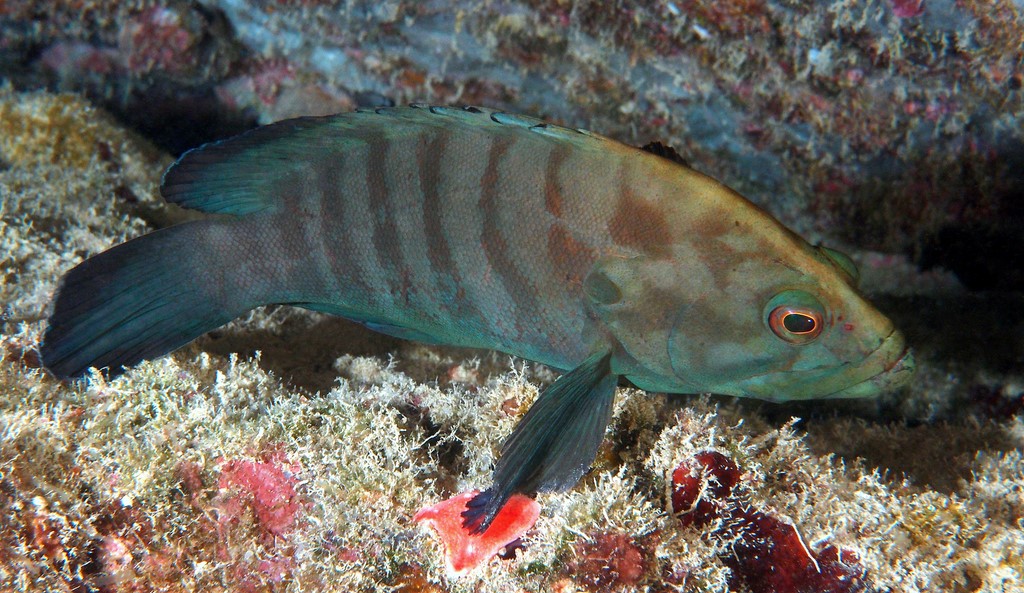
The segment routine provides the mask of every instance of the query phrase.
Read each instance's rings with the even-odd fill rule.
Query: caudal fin
[[[203,244],[203,235],[210,226],[209,221],[200,221],[160,230],[120,245],[83,262],[67,273],[61,283],[41,348],[42,363],[55,375],[62,378],[79,377],[91,367],[106,368],[110,377],[123,373],[123,367],[164,354],[229,321],[252,307],[242,303],[227,307],[222,297],[213,293],[216,283],[209,267],[214,255],[204,252],[202,259],[195,256]]]

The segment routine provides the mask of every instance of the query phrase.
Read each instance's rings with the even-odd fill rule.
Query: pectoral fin
[[[610,419],[618,377],[610,371],[610,352],[601,352],[591,356],[580,365],[546,388],[506,441],[494,471],[492,487],[481,493],[468,504],[469,509],[463,513],[466,526],[476,533],[484,532],[505,503],[515,493],[531,494],[538,491],[565,490],[576,484],[594,460]]]

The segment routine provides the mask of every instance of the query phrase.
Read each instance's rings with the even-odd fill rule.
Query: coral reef
[[[94,2],[9,0],[0,6],[0,231],[0,589],[18,591],[476,591],[1011,591],[1024,589],[1024,360],[1020,192],[1024,191],[1022,19],[1019,1],[836,0],[807,6],[770,0],[601,2],[593,0],[319,2],[226,0]],[[185,215],[159,202],[156,185],[172,154],[264,121],[414,99],[443,103],[480,103],[544,116],[639,144],[659,139],[677,147],[690,163],[736,187],[809,237],[854,245],[864,289],[905,329],[920,364],[912,387],[875,402],[815,402],[777,406],[723,398],[662,396],[621,389],[613,423],[594,468],[571,493],[540,495],[541,516],[520,541],[466,576],[453,577],[431,533],[412,520],[420,508],[485,484],[501,442],[553,372],[488,353],[422,346],[374,335],[343,321],[285,307],[260,309],[165,358],[141,364],[121,378],[62,385],[44,373],[35,352],[58,277],[82,258]]]

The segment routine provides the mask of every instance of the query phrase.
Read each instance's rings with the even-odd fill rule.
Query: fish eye
[[[823,309],[814,298],[804,292],[788,291],[773,298],[769,305],[769,312],[767,316],[767,324],[773,333],[783,340],[793,344],[806,344],[817,338],[822,332],[824,328],[824,320]]]

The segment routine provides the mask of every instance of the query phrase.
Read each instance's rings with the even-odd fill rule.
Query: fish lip
[[[913,372],[914,368],[914,360],[913,355],[909,347],[904,347],[898,359],[895,360],[890,364],[884,368],[880,374],[891,372],[902,372],[906,371]],[[909,367],[904,369],[903,367]]]
[[[892,390],[904,386],[914,373],[916,366],[912,351],[906,344],[902,333],[895,329],[883,339],[879,346],[861,361],[861,365],[868,365],[876,358],[886,356],[888,352],[888,346],[894,340],[898,340],[904,344],[898,355],[889,359],[879,371],[866,377],[854,384],[819,397],[823,399],[835,399],[860,397]]]

